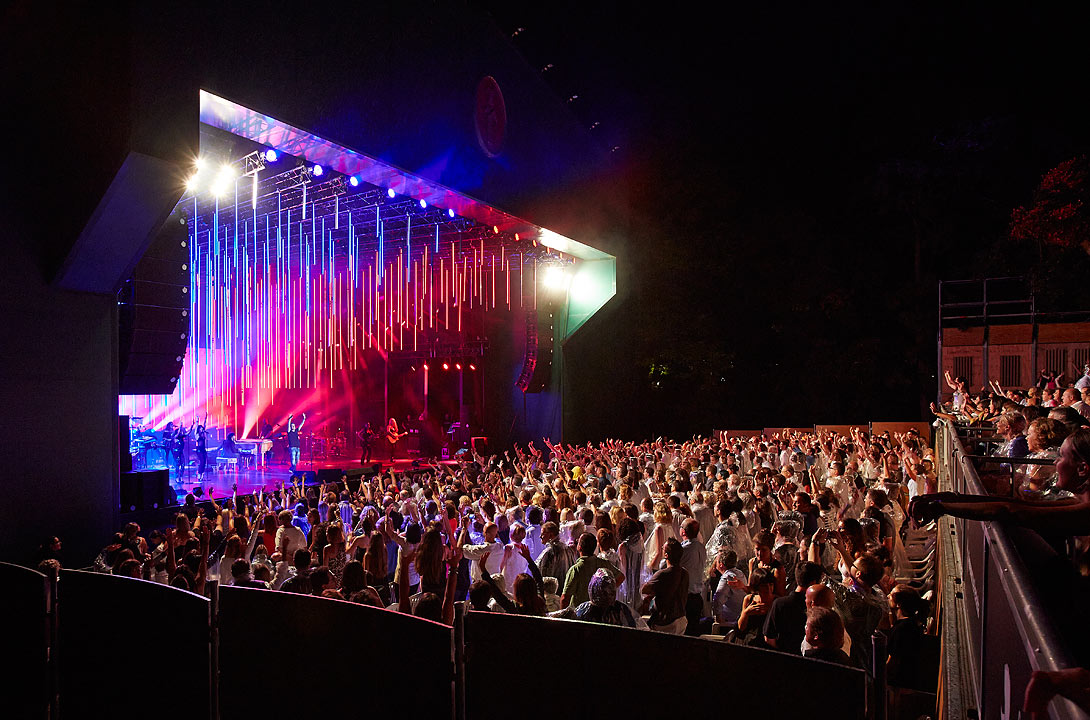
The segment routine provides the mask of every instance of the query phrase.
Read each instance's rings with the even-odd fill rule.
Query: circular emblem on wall
[[[506,131],[506,111],[502,93],[496,80],[490,76],[485,76],[479,82],[476,92],[475,115],[475,126],[479,146],[488,157],[496,157],[502,152]]]

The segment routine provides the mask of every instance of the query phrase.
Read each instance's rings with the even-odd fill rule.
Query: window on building
[[[1005,388],[1021,387],[1022,381],[1021,356],[1017,355],[1005,355],[1000,357],[1000,384]]]
[[[1054,375],[1062,372],[1067,374],[1070,369],[1067,363],[1067,348],[1057,348],[1055,349],[1049,349],[1045,351],[1045,368]]]
[[[965,381],[967,389],[974,387],[973,368],[973,359],[970,355],[963,357],[953,357],[953,373],[954,377],[960,377]]]

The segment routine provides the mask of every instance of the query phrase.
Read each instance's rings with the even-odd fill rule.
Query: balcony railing
[[[1018,543],[1023,531],[994,522],[981,522],[943,516],[939,521],[941,588],[943,708],[946,717],[1019,718],[1027,683],[1033,671],[1071,668],[1076,664],[1055,623],[1051,621],[1040,589],[1034,585]],[[935,434],[940,490],[974,494],[986,494],[976,469],[953,423],[944,421]],[[1072,703],[1058,696],[1049,706],[1049,716],[1056,720],[1088,720],[1089,716]]]

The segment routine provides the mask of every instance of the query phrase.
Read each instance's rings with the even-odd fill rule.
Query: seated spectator
[[[841,648],[845,631],[844,624],[839,614],[833,610],[821,607],[814,607],[807,612],[807,619],[805,629],[805,638],[811,648],[804,653],[805,657],[848,666],[857,666],[856,662],[851,659]]]
[[[267,586],[263,583],[254,579],[251,573],[251,567],[249,561],[244,558],[239,557],[232,562],[230,567],[231,575],[230,585],[238,587],[243,587],[263,589],[267,589]]]
[[[737,556],[734,551],[721,548],[716,557],[712,572],[714,587],[711,604],[712,608],[712,620],[726,631],[735,629],[741,612],[747,586],[745,576],[737,567]]]
[[[644,604],[651,611],[648,623],[650,629],[671,634],[680,634],[684,631],[688,621],[685,614],[689,583],[688,573],[681,565],[683,549],[680,542],[672,537],[666,540],[663,553],[665,558],[666,567],[655,572],[647,583],[641,588]],[[621,576],[618,570],[614,575]]]
[[[301,594],[313,594],[313,589],[309,579],[312,555],[308,549],[300,548],[293,554],[293,565],[294,573],[286,579],[280,580],[279,585],[274,579],[274,589],[279,589],[283,591]],[[278,575],[281,570],[278,566]]]
[[[735,641],[741,644],[767,648],[762,631],[764,622],[775,596],[774,591],[776,580],[771,570],[767,568],[758,568],[751,573],[747,589],[748,593],[743,600],[741,612],[738,618]]]
[[[585,621],[636,628],[636,621],[627,605],[617,599],[617,583],[613,573],[604,568],[598,568],[591,577],[588,587],[589,600],[574,608],[574,618]]]

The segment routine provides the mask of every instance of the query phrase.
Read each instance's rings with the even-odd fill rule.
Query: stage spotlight
[[[456,363],[455,368],[460,371],[462,370],[462,366],[460,363]]]
[[[350,184],[353,188],[358,186],[360,181],[358,177],[356,176],[351,176],[349,180]]]
[[[411,365],[411,371],[416,373],[417,369],[415,365]]]
[[[215,197],[220,198],[226,195],[230,183],[235,176],[236,170],[232,165],[224,164],[221,169],[211,187],[211,192]]]
[[[187,181],[186,186],[187,190],[192,193],[196,192],[199,186],[199,178],[197,173],[194,173]]]
[[[395,192],[391,187],[387,192],[388,197],[392,199],[396,196]]]
[[[518,233],[515,233],[514,235],[514,239],[517,243],[520,239],[520,237]]]
[[[449,363],[444,362],[442,366],[443,370],[449,370]]]
[[[474,364],[470,364],[468,368],[472,371],[476,371],[477,368],[476,367]]]
[[[324,173],[324,168],[320,164],[315,164],[312,169],[314,176],[319,177]]]
[[[194,163],[197,172],[203,171],[207,166],[207,161],[202,157],[197,157]]]
[[[422,199],[419,202],[420,206],[423,210],[427,208],[427,204],[426,200]]]
[[[570,280],[569,274],[565,271],[558,267],[552,266],[545,271],[542,283],[546,288],[560,290],[566,288]]]
[[[450,218],[454,218],[455,216],[455,211],[452,209],[448,209],[447,213]]]
[[[495,226],[494,224],[493,228],[494,234],[498,234],[499,232],[498,226]]]
[[[267,149],[264,154],[264,157],[267,162],[276,162],[278,159],[278,154],[275,150],[271,149]]]
[[[422,368],[426,371],[430,370],[429,369],[429,365],[425,363]]]

